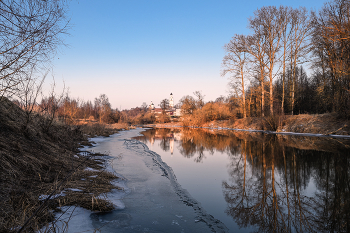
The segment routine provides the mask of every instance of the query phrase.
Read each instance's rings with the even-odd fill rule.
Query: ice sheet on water
[[[43,231],[41,232],[60,232],[60,230],[66,229],[65,233],[66,232],[93,232],[92,229],[94,229],[91,223],[90,216],[93,212],[80,207],[69,206],[65,206],[60,208],[62,212],[55,213],[55,217],[57,221],[55,224],[55,231],[53,230],[49,231],[49,227],[47,226],[41,230]]]
[[[76,188],[68,188],[66,189],[74,192],[82,192],[83,190]]]
[[[117,179],[119,180],[115,180],[111,182],[112,184],[113,185],[123,190],[128,193],[130,192],[129,188],[127,186],[125,181],[127,180],[123,179]]]
[[[125,180],[123,180],[119,179],[121,180],[117,180],[110,182],[116,187],[120,189],[114,189],[109,193],[101,195],[100,198],[106,198],[113,203],[113,204],[117,210],[121,210],[125,208],[125,203],[123,202],[123,198],[130,193],[130,189],[127,186],[125,182]]]
[[[81,148],[79,153],[77,153],[81,156],[90,156],[90,154],[91,153],[87,152],[87,149],[90,147],[86,146],[83,148]]]
[[[175,220],[173,220],[171,225],[176,225],[174,224],[179,225],[179,223]]]
[[[99,136],[97,137],[89,138],[89,141],[93,143],[97,143],[96,144],[101,142],[105,140],[106,138],[107,137]]]

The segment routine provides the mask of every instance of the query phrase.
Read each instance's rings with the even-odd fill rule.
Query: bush
[[[284,120],[284,116],[282,115],[275,114],[267,117],[264,117],[265,124],[264,125],[264,129],[267,130],[276,131],[280,126],[281,128]]]
[[[155,122],[156,121],[156,117],[155,117],[154,113],[149,112],[145,114],[143,118],[143,124],[151,124]]]
[[[99,136],[104,136],[108,137],[111,134],[118,132],[118,130],[116,129],[108,128],[107,129],[106,124],[94,123],[90,123],[88,124],[80,125],[79,128],[83,133],[89,135],[90,137]]]
[[[161,114],[157,119],[157,122],[160,123],[166,123],[170,122],[170,117],[169,116],[165,114]]]
[[[202,109],[198,109],[194,111],[191,115],[187,115],[186,117],[183,117],[183,125],[186,126],[199,126],[206,123],[207,122],[218,120],[222,120],[235,119],[235,115],[230,109],[228,105],[229,104],[221,103],[216,103],[210,102],[206,104],[205,104]]]

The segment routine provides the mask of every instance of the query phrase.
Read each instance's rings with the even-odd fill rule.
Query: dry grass
[[[310,133],[328,134],[349,135],[350,133],[350,120],[339,119],[336,114],[326,113],[328,114],[312,115],[308,115],[304,114],[293,116],[288,116],[284,122],[282,127],[278,129],[281,131],[291,132]]]
[[[109,124],[93,122],[87,123],[89,122],[80,122],[78,126],[82,131],[82,132],[90,137],[100,136],[104,136],[107,137],[112,134],[119,132],[121,130],[127,130],[131,128],[127,123],[121,123]]]
[[[164,123],[148,124],[144,125],[144,127],[155,127],[160,128],[167,127],[165,128],[172,127],[179,127],[183,126],[182,122],[170,122],[168,123]]]
[[[250,117],[238,119],[232,121],[228,120],[212,121],[199,125],[186,121],[185,125],[181,122],[173,123],[148,125],[154,127],[167,127],[190,126],[210,127],[211,128],[226,127],[236,129],[259,130],[268,130],[280,132],[291,132],[306,133],[325,134],[350,135],[350,121],[339,118],[338,119],[337,114],[326,113],[328,114],[320,114],[310,115],[304,114],[291,116],[291,115],[276,116],[263,118],[255,117]]]
[[[107,124],[106,127],[111,129],[120,130],[127,130],[134,127],[130,126],[126,123],[115,123],[113,124]]]
[[[112,173],[104,171],[102,167],[96,167],[93,169],[102,169],[96,171],[80,170],[74,173],[72,177],[64,186],[64,196],[60,196],[51,202],[56,206],[69,206],[73,205],[82,207],[93,211],[104,212],[110,211],[114,209],[114,206],[105,198],[103,198],[103,194],[109,193],[112,189],[116,189],[116,187],[112,185],[110,181],[117,179],[116,175]]]
[[[72,204],[84,207],[92,210],[107,211],[114,207],[109,202],[101,198],[101,194],[108,192],[113,188],[109,181],[118,178],[113,174],[103,171],[103,159],[98,156],[85,156],[77,155],[80,142],[88,140],[79,126],[68,126],[56,122],[49,128],[45,127],[46,118],[39,115],[34,115],[31,122],[27,125],[24,124],[24,111],[5,98],[0,98],[0,105],[0,201],[0,232],[14,232],[28,220],[44,202],[38,198],[44,194],[65,192],[66,196],[49,200],[45,206],[31,220],[23,232],[35,231],[49,221],[54,220],[52,211],[61,205]],[[98,170],[98,172],[84,171],[85,166]],[[77,192],[69,191],[69,188],[76,188],[81,187],[82,191]]]

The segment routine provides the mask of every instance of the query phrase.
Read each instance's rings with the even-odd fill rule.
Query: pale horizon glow
[[[53,73],[57,87],[62,86],[63,79],[71,97],[92,101],[101,94],[106,94],[113,108],[128,109],[141,106],[144,101],[149,105],[152,100],[156,107],[162,99],[169,98],[170,93],[173,93],[175,105],[184,95],[192,95],[196,91],[201,91],[205,96],[205,101],[215,100],[218,96],[227,96],[229,92],[227,77],[221,77],[221,62],[225,53],[223,47],[236,34],[248,34],[247,23],[255,10],[263,6],[272,5],[276,6],[283,5],[295,7],[304,6],[309,9],[318,10],[323,5],[323,1],[312,0],[308,1],[297,0],[293,1],[273,0],[260,1],[256,0],[247,3],[243,1],[226,0],[214,1],[209,0],[173,1],[150,0],[146,1],[136,0],[106,0],[98,2],[90,0],[79,1],[73,0],[70,4],[69,16],[71,23],[70,35],[65,37],[66,47],[61,47],[53,63]]]

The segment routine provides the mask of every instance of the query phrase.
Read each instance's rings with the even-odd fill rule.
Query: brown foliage
[[[166,123],[170,122],[170,117],[169,116],[165,114],[163,114],[159,115],[159,117],[157,118],[157,122],[160,123]]]
[[[235,117],[234,113],[230,109],[230,105],[226,103],[220,102],[208,102],[200,109],[196,109],[192,114],[184,116],[183,119],[183,125],[186,126],[200,126],[208,122],[212,121],[223,120],[234,119]]]

